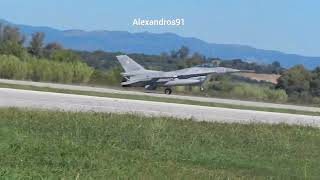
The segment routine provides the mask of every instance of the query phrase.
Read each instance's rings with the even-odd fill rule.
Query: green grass
[[[275,112],[282,113],[299,114],[316,116],[320,116],[320,112],[314,112],[298,110],[288,109],[281,109],[265,107],[259,107],[239,105],[219,103],[207,102],[195,101],[191,100],[177,99],[170,98],[158,97],[143,95],[118,94],[114,93],[105,93],[89,91],[70,90],[66,89],[60,89],[45,87],[40,87],[28,85],[20,85],[0,83],[0,88],[6,88],[21,89],[37,91],[51,92],[71,94],[85,95],[92,96],[105,97],[125,99],[152,101],[172,103],[185,104],[204,106],[214,107],[218,107],[236,109],[253,110],[260,111]]]
[[[83,113],[57,112],[27,110],[10,108],[0,110],[0,179],[154,179],[290,179],[320,179],[320,130],[315,128],[281,125],[246,125],[197,122],[167,118],[144,117],[131,114]]]

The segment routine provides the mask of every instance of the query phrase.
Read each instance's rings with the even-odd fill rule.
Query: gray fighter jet
[[[148,70],[144,68],[126,55],[118,55],[117,58],[123,68],[125,72],[121,73],[123,77],[123,81],[122,81],[121,85],[125,87],[143,87],[147,90],[154,90],[158,87],[161,86],[165,87],[164,94],[172,94],[171,86],[196,85],[201,85],[206,79],[207,75],[215,73],[230,73],[239,72],[240,70],[228,68],[220,67],[209,68],[205,67],[194,67],[173,71],[168,72]]]

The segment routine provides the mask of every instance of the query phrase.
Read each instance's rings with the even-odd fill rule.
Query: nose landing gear
[[[169,95],[170,94],[172,93],[172,89],[170,88],[166,88],[164,91],[164,93]]]

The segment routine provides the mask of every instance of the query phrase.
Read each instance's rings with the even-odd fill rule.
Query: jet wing
[[[169,72],[165,75],[171,75],[172,77],[183,78],[193,77],[200,76],[205,76],[211,74],[224,74],[228,73],[245,72],[253,72],[251,71],[245,70],[241,70],[229,68],[221,67],[210,68],[196,67],[191,67],[193,68],[189,68],[173,71]]]
[[[160,77],[155,77],[151,78],[137,79],[133,78],[135,79],[132,78],[126,81],[121,83],[122,86],[129,86],[137,84],[141,84],[140,83],[142,84],[148,82],[148,84],[154,83],[158,81],[158,80],[162,78]]]

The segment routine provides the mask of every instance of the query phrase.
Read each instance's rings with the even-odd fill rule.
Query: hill
[[[307,68],[312,69],[320,65],[320,57],[311,57],[293,54],[288,54],[277,51],[265,50],[243,45],[209,43],[196,38],[184,37],[171,33],[163,33],[159,34],[147,32],[135,33],[131,33],[124,31],[109,31],[105,30],[101,31],[65,30],[60,30],[48,27],[40,27],[15,24],[1,19],[0,22],[14,26],[19,28],[23,34],[30,38],[31,34],[38,31],[46,33],[45,42],[50,42],[55,41],[61,43],[63,46],[71,49],[91,51],[100,50],[112,52],[141,53],[152,55],[153,54],[159,54],[163,52],[169,52],[174,49],[178,49],[183,45],[189,47],[192,52],[198,52],[208,57],[218,57],[224,59],[233,59],[240,58],[245,60],[268,64],[274,61],[279,61],[283,67],[290,67],[297,64],[302,64]]]

